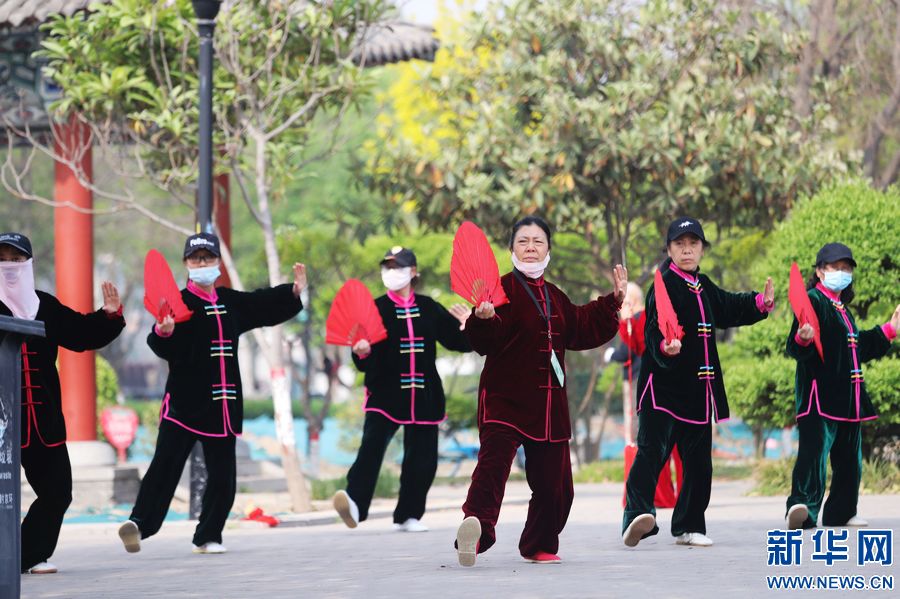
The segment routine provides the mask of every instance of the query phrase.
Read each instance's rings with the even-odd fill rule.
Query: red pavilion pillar
[[[56,288],[58,298],[63,304],[83,313],[95,311],[93,292],[93,228],[92,215],[83,211],[92,209],[92,192],[81,184],[73,171],[66,164],[55,162],[54,200],[63,204],[55,208],[54,228]],[[59,368],[62,392],[62,402],[68,441],[96,441],[96,376],[94,352],[73,352],[59,348]],[[81,169],[88,180],[92,180],[92,151],[87,139],[90,134],[88,128],[72,119],[57,128],[56,152],[63,156],[73,156],[87,144],[86,150],[77,158]]]
[[[213,187],[213,213],[220,242],[231,251],[230,191],[229,184],[229,177],[227,173],[223,173],[214,178]],[[221,266],[221,275],[215,284],[218,286],[232,287],[232,285],[228,274],[223,265]]]

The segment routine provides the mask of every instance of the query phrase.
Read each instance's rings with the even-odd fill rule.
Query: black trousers
[[[637,516],[648,513],[655,515],[654,495],[661,470],[676,443],[683,463],[683,484],[674,509],[670,530],[675,537],[688,532],[706,533],[705,514],[710,498],[712,471],[711,448],[711,424],[691,424],[677,419],[666,413],[647,407],[639,413],[638,449],[626,483],[626,505],[623,520],[623,532]],[[658,534],[657,526],[646,536]]]
[[[438,425],[404,424],[404,455],[401,469],[399,499],[392,518],[395,523],[402,523],[411,518],[421,519],[425,511],[427,494],[434,479],[437,467]],[[366,520],[386,449],[400,425],[376,412],[366,412],[362,440],[356,459],[347,475],[347,492],[359,508],[360,521]]]
[[[23,572],[40,563],[48,560],[55,551],[64,515],[72,500],[72,473],[67,447],[63,444],[53,447],[46,447],[33,439],[29,446],[21,450],[21,463],[28,481],[36,495],[36,499],[31,505],[21,525],[21,567]]]
[[[851,518],[856,515],[862,466],[860,423],[830,420],[814,413],[798,419],[799,441],[798,456],[792,473],[792,490],[787,502],[787,509],[797,504],[807,505],[809,515],[802,528],[815,527],[825,494],[827,466],[830,457],[832,472],[831,486],[822,511],[822,525],[827,526],[843,526]]]
[[[147,538],[158,532],[167,513],[186,461],[195,443],[201,442],[208,476],[207,486],[203,496],[201,512],[192,542],[197,546],[210,542],[222,543],[222,532],[235,498],[236,480],[235,436],[209,437],[193,433],[163,418],[160,425],[155,452],[150,465],[143,479],[130,519],[135,522],[140,530],[142,538]]]

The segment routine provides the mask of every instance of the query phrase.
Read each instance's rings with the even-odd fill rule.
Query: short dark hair
[[[518,230],[526,226],[535,225],[541,228],[545,232],[549,249],[552,244],[550,227],[546,221],[540,217],[536,216],[528,216],[521,219],[514,224],[511,231],[509,241],[509,249],[512,250],[514,243],[515,236]]]

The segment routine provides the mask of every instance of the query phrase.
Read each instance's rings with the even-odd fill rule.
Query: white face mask
[[[412,279],[412,271],[411,267],[390,269],[388,268],[381,268],[381,274],[383,283],[386,288],[392,291],[398,291],[409,285]]]
[[[522,262],[516,257],[515,253],[511,253],[511,259],[514,267],[529,278],[536,279],[542,276],[550,261],[550,254],[549,252],[541,262]]]
[[[10,310],[14,317],[31,320],[35,318],[40,303],[35,291],[33,269],[33,259],[22,262],[0,262],[0,299]]]

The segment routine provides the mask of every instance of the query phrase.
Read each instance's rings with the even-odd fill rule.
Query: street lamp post
[[[221,0],[191,0],[197,23],[199,35],[199,158],[197,204],[197,229],[202,232],[212,233],[212,207],[213,173],[212,140],[213,114],[212,109],[213,77],[213,60],[214,56],[213,37],[215,29],[215,20],[221,5]],[[202,506],[202,498],[207,485],[208,476],[200,443],[195,443],[190,456],[190,518],[199,518]]]
[[[214,55],[213,38],[215,27],[215,20],[221,5],[221,0],[191,0],[196,17],[199,35],[199,162],[197,208],[197,224],[200,231],[212,233],[212,193],[213,179],[212,134],[213,117],[212,108],[213,76],[213,59]]]

